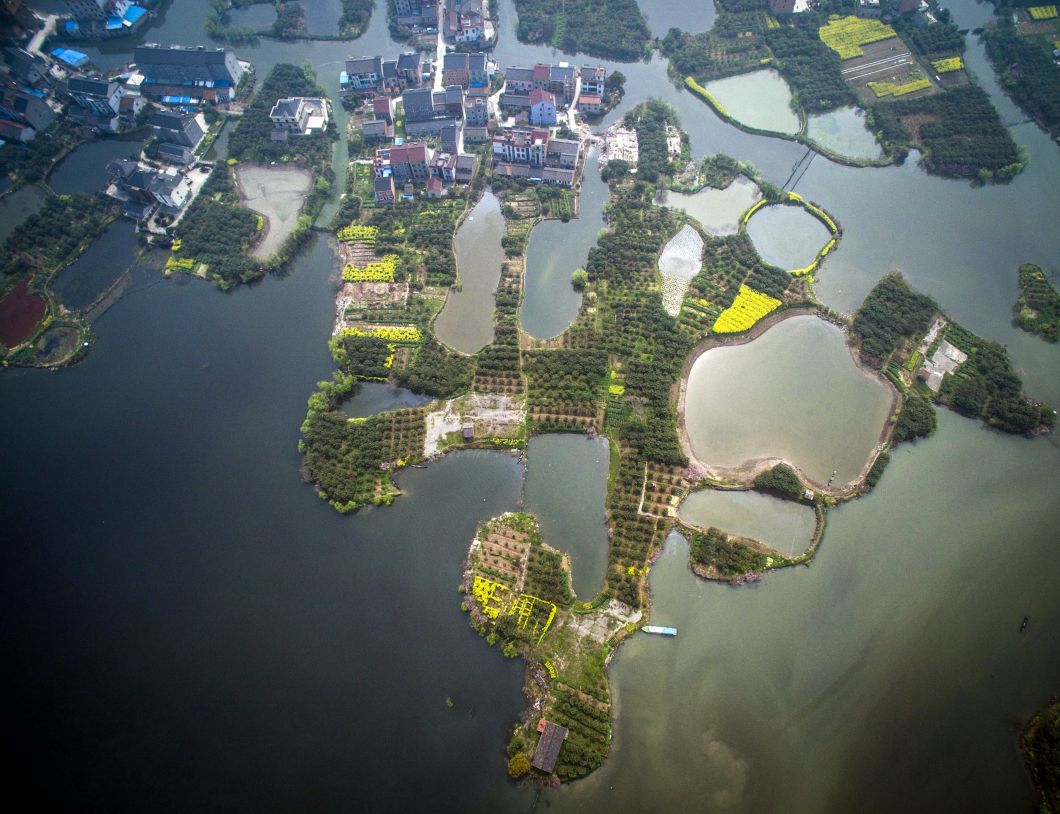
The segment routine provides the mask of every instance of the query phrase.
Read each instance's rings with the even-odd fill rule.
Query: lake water
[[[504,220],[498,199],[487,190],[457,230],[455,242],[460,289],[451,289],[442,310],[435,319],[434,330],[438,339],[448,346],[463,353],[473,353],[493,340],[494,295],[501,276],[504,254],[501,243],[504,233]]]
[[[1054,570],[1042,567],[1054,554],[1060,507],[1035,480],[1048,477],[1060,461],[1055,446],[996,434],[951,413],[942,413],[937,436],[898,451],[873,495],[830,513],[826,535],[811,567],[779,571],[749,589],[707,583],[688,573],[688,544],[674,534],[652,571],[653,623],[679,627],[678,639],[637,635],[621,648],[610,670],[619,708],[612,755],[584,786],[561,790],[551,798],[553,812],[581,811],[840,812],[1024,811],[1033,809],[1030,788],[1015,744],[1019,723],[1054,692],[1060,657],[1052,632],[1060,620]],[[991,471],[989,498],[982,489],[986,461]],[[1023,615],[1032,618],[1027,633],[1017,633]],[[997,555],[1000,540],[1008,540],[1003,560]],[[978,770],[955,783],[970,764]]]
[[[802,268],[810,265],[832,236],[822,222],[799,206],[787,205],[762,206],[747,222],[747,232],[760,256],[767,262],[786,270]]]
[[[739,230],[741,216],[762,197],[758,186],[744,175],[738,175],[726,189],[715,189],[708,186],[693,194],[670,191],[665,194],[665,205],[681,210],[698,220],[708,233],[721,236],[736,234]]]
[[[53,283],[53,289],[61,302],[70,309],[84,309],[103,293],[112,282],[130,266],[135,258],[139,245],[133,222],[123,219],[111,224],[103,235],[77,259],[58,274]]]
[[[679,515],[683,521],[703,529],[715,527],[732,534],[749,537],[769,546],[788,557],[798,556],[805,551],[812,539],[816,524],[814,511],[805,505],[751,491],[704,489],[692,493],[680,504]]]
[[[0,376],[0,404],[11,431],[4,438],[0,512],[7,538],[0,581],[3,606],[8,731],[20,746],[9,763],[14,785],[59,808],[305,810],[458,809],[526,812],[535,800],[505,779],[503,744],[523,706],[521,667],[485,645],[466,625],[455,588],[475,523],[517,505],[523,471],[507,454],[465,452],[398,476],[406,495],[389,508],[341,518],[298,478],[297,430],[314,383],[331,373],[332,261],[324,240],[315,240],[287,276],[223,294],[201,281],[138,268],[136,288],[92,326],[98,340],[86,362],[57,374],[8,370]],[[655,622],[680,626],[677,641],[638,635],[621,648],[609,670],[617,706],[613,752],[598,773],[540,801],[549,811],[908,812],[1030,810],[1034,800],[1015,745],[1017,725],[1056,692],[1060,603],[1053,563],[1060,512],[1054,477],[1060,458],[1054,439],[1011,438],[942,411],[937,436],[900,449],[873,494],[833,512],[814,566],[775,573],[746,590],[706,584],[687,572],[687,547],[676,539],[652,570]],[[1007,345],[1032,394],[1060,404],[1060,360],[1054,347],[1011,326],[1018,263],[1056,264],[1060,231],[1043,227],[1042,214],[1060,209],[1060,159],[1054,143],[1031,123],[1011,131],[1031,155],[1031,167],[1009,185],[981,188],[927,176],[915,164],[864,171],[815,158],[796,188],[840,219],[845,238],[817,275],[816,294],[832,308],[853,311],[882,274],[895,267],[973,331]],[[806,148],[790,142],[753,136],[724,123],[667,77],[665,60],[617,64],[517,43],[512,0],[500,0],[501,66],[565,59],[617,67],[628,77],[626,97],[607,124],[652,94],[675,104],[697,159],[720,151],[756,165],[768,181],[782,185]],[[343,58],[364,53],[397,54],[380,4],[365,37],[353,42],[276,42],[234,47],[264,77],[275,63],[311,61],[334,101]],[[135,37],[76,45],[104,69],[126,63],[136,41],[203,43],[207,0],[181,0]],[[1026,118],[1003,96],[975,37],[964,57],[1008,123]],[[982,26],[993,9],[967,0],[944,0],[961,29]],[[558,485],[577,496],[584,485],[572,478]],[[677,23],[714,8],[674,12]],[[345,150],[335,154],[341,189]]]
[[[791,90],[780,74],[773,70],[768,69],[707,82],[703,85],[718,101],[735,120],[748,126],[780,133],[793,134],[798,133],[800,126],[799,117],[790,107],[792,97]]]
[[[591,149],[585,161],[585,169],[579,197],[579,216],[564,224],[561,220],[551,219],[538,223],[531,233],[526,254],[523,301],[520,310],[521,328],[534,338],[547,339],[563,333],[576,319],[583,297],[571,284],[571,274],[586,263],[589,250],[595,244],[600,230],[605,226],[604,207],[608,198],[608,186],[600,178],[596,151]]]
[[[874,135],[866,126],[865,112],[859,108],[845,107],[828,113],[808,115],[807,135],[815,142],[842,156],[855,159],[876,159],[882,155],[882,150]]]
[[[892,404],[889,390],[878,378],[857,368],[847,347],[844,334],[835,325],[813,316],[795,316],[779,322],[750,344],[709,349],[695,361],[688,378],[684,407],[688,436],[695,455],[707,466],[729,469],[761,458],[781,458],[800,467],[809,478],[822,485],[836,469],[835,486],[854,481],[867,461],[887,418]]]
[[[602,588],[606,572],[609,543],[604,513],[609,461],[609,447],[606,439],[590,439],[582,435],[568,434],[555,434],[535,437],[529,444],[527,455],[526,508],[538,516],[545,542],[570,555],[573,587],[580,601],[590,601]]]
[[[84,143],[73,150],[48,176],[47,183],[57,194],[67,194],[78,193],[89,195],[103,191],[111,180],[106,168],[109,162],[116,159],[135,158],[142,148],[145,134],[136,135],[126,135],[98,139]]]

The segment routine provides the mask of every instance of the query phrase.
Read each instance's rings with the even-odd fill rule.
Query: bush
[[[524,776],[530,771],[531,765],[530,761],[526,754],[519,752],[508,760],[508,773],[511,778],[519,778]]]
[[[754,479],[754,487],[761,491],[771,493],[787,499],[796,500],[802,499],[804,492],[804,487],[798,475],[793,468],[785,464],[778,464],[771,469],[761,473]]]

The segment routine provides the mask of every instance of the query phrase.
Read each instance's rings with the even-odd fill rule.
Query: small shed
[[[563,743],[568,735],[568,729],[550,722],[546,721],[531,763],[534,768],[549,774],[553,773]]]
[[[462,435],[465,440],[474,440],[474,425],[469,422],[465,422],[462,427]]]

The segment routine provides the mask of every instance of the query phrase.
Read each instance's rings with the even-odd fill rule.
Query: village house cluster
[[[556,124],[560,114],[572,108],[585,115],[597,115],[605,111],[607,73],[603,67],[587,65],[580,68],[564,62],[556,64],[539,63],[531,67],[511,66],[504,71],[505,82],[504,91],[500,98],[500,106],[505,110],[518,112],[526,111],[530,124],[550,126]]]
[[[433,67],[423,63],[419,53],[409,52],[388,60],[378,56],[349,58],[340,77],[340,90],[353,105],[361,105],[370,117],[360,125],[364,142],[378,144],[373,161],[376,201],[391,201],[400,196],[412,196],[417,188],[423,188],[430,197],[441,197],[449,184],[468,182],[474,177],[476,158],[464,152],[465,143],[486,143],[490,138],[488,94],[491,67],[484,53],[447,53],[438,67],[440,90],[430,82],[435,78]],[[400,117],[404,133],[400,136],[395,128]]]

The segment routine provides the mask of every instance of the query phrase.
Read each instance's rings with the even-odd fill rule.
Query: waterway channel
[[[469,630],[454,587],[476,523],[518,505],[524,473],[514,458],[500,453],[463,453],[398,477],[405,494],[392,507],[341,518],[299,480],[296,440],[308,393],[333,370],[327,347],[333,315],[332,260],[324,239],[316,239],[285,276],[222,294],[200,281],[138,267],[134,289],[93,326],[97,341],[86,361],[60,373],[6,370],[0,378],[0,401],[7,426],[0,452],[1,521],[9,539],[0,573],[6,692],[14,784],[59,807],[283,810],[433,808],[527,812],[534,800],[505,779],[503,743],[523,705],[520,668]],[[944,411],[935,437],[900,448],[873,494],[833,512],[813,566],[780,572],[745,590],[704,583],[687,572],[687,545],[675,537],[651,572],[655,623],[679,626],[677,640],[637,635],[620,650],[609,671],[617,703],[612,755],[591,778],[542,795],[551,811],[908,812],[1029,810],[1033,797],[1016,749],[1016,727],[1058,689],[1060,602],[1054,567],[1060,512],[1055,483],[1060,454],[1053,439],[1011,438]],[[1060,360],[1054,347],[1011,326],[1018,263],[1056,264],[1060,232],[1042,227],[1042,214],[1060,208],[1060,160],[1054,143],[1031,123],[1011,128],[1031,157],[1030,168],[1008,185],[981,188],[927,176],[911,157],[903,167],[857,170],[816,157],[795,188],[841,220],[845,238],[817,275],[817,294],[834,309],[853,311],[882,274],[894,267],[972,330],[1007,346],[1032,395],[1060,404]],[[616,64],[516,42],[514,4],[500,0],[501,66],[565,59],[617,67],[627,76],[627,96],[606,124],[652,94],[676,105],[697,159],[719,151],[756,165],[771,183],[783,184],[805,147],[736,131],[667,77],[665,60]],[[334,100],[342,59],[364,53],[398,54],[379,3],[366,36],[354,42],[260,42],[233,49],[264,77],[275,63],[310,61]],[[129,61],[135,41],[203,43],[207,0],[185,0],[136,37],[76,46],[105,68]],[[964,57],[1008,123],[1026,118],[1002,94],[974,36]],[[982,26],[992,8],[969,0],[943,0],[962,29]],[[675,5],[650,0],[652,29],[662,36]],[[586,484],[559,470],[556,485],[580,496]],[[804,421],[805,404],[791,406],[790,422]],[[604,511],[585,493],[587,518]],[[339,145],[335,169],[345,173],[345,146]]]

